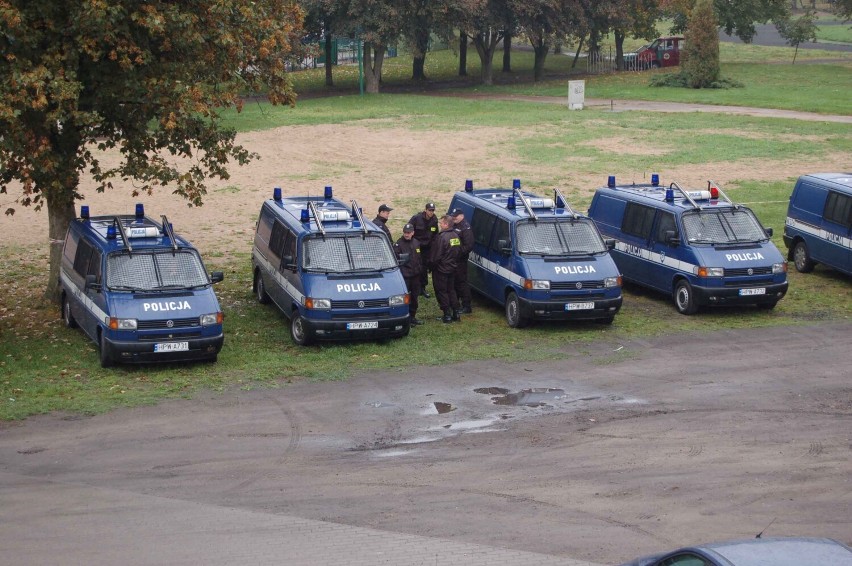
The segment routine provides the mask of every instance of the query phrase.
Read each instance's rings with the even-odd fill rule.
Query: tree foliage
[[[751,42],[755,33],[755,23],[781,22],[788,18],[789,8],[787,0],[713,0],[713,7],[719,26],[729,35],[735,35],[747,44]],[[697,5],[697,0],[661,0],[661,6],[665,12],[673,18],[672,33],[681,33],[686,29],[693,7]]]
[[[778,31],[788,44],[796,48],[793,59],[794,64],[798,48],[800,43],[816,40],[816,34],[817,28],[816,23],[817,17],[815,13],[809,10],[803,16],[778,23]]]
[[[711,0],[697,0],[691,15],[685,35],[685,41],[684,60],[681,64],[689,86],[693,88],[708,88],[720,78],[718,25]]]
[[[16,192],[18,205],[48,208],[50,240],[60,243],[74,215],[74,200],[81,198],[78,185],[82,171],[89,171],[99,192],[111,187],[111,178],[135,179],[134,195],[163,185],[195,205],[201,205],[207,177],[227,178],[229,162],[245,163],[254,156],[235,143],[235,133],[219,126],[217,108],[242,106],[242,94],[263,90],[273,104],[294,103],[295,96],[285,71],[285,61],[300,41],[302,12],[293,0],[184,0],[180,2],[121,0],[0,0],[0,193]],[[54,294],[61,243],[52,246],[48,294]],[[117,148],[122,158],[117,165],[104,166],[98,151]]]

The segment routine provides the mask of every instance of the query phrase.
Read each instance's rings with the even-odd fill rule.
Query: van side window
[[[286,267],[284,258],[289,255],[290,259],[291,264],[296,262],[297,246],[297,238],[295,234],[288,229],[284,241],[281,257],[282,262],[281,265],[282,268]]]
[[[655,235],[655,241],[665,243],[666,241],[666,231],[674,231],[677,235],[677,229],[675,217],[673,214],[661,211]]]
[[[72,230],[68,230],[65,241],[64,248],[63,252],[66,260],[72,262],[75,260],[77,248],[78,247],[79,235]]]
[[[647,240],[651,233],[655,212],[654,208],[649,207],[630,202],[626,205],[624,217],[621,228],[624,233],[638,237]]]
[[[852,226],[852,197],[831,191],[830,191],[827,198],[824,213],[824,218],[829,221],[848,227]]]
[[[89,262],[88,266],[87,275],[94,275],[97,283],[101,284],[101,254],[99,250],[93,249]]]
[[[485,212],[480,209],[475,209],[471,223],[475,243],[485,246],[490,244],[492,230],[496,217],[492,214]]]
[[[491,248],[496,251],[500,252],[501,250],[499,244],[500,240],[504,240],[507,246],[511,248],[511,236],[509,223],[507,221],[497,218],[494,233],[494,237],[491,243]]]
[[[84,278],[89,272],[89,263],[93,253],[93,247],[86,240],[82,239],[78,244],[75,258],[73,268],[76,273]]]
[[[273,219],[269,210],[265,207],[261,210],[261,215],[258,221],[257,230],[258,236],[264,241],[268,243],[271,235],[271,227],[273,223]]]
[[[282,258],[285,241],[288,231],[282,223],[276,221],[273,225],[269,242],[270,253],[277,258]]]

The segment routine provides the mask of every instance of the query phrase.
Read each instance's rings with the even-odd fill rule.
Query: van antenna
[[[778,517],[774,518],[773,518],[771,522],[761,531],[756,535],[755,539],[759,539],[761,538],[763,533],[774,523],[777,518]]]

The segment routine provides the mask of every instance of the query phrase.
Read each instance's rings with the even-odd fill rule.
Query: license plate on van
[[[154,344],[154,352],[172,352],[189,351],[189,342],[172,342],[170,343],[158,343]]]
[[[593,302],[584,302],[580,303],[565,303],[565,311],[582,310],[589,310],[594,309],[595,303]]]
[[[359,322],[347,323],[346,327],[349,330],[353,330],[378,329],[378,321],[368,321],[366,322]]]
[[[739,296],[766,295],[766,288],[748,288],[746,289],[739,289]]]

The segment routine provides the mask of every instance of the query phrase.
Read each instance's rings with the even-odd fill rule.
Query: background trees
[[[228,178],[228,163],[246,163],[253,156],[234,142],[234,132],[218,125],[217,107],[241,107],[245,92],[264,92],[272,104],[291,103],[296,99],[285,73],[285,61],[301,38],[302,11],[293,0],[185,0],[181,2],[120,0],[105,3],[76,0],[4,0],[0,10],[0,193],[17,192],[16,202],[23,206],[48,207],[51,265],[46,294],[55,297],[61,246],[79,194],[80,173],[87,170],[97,183],[98,192],[110,188],[113,177],[137,180],[137,192],[151,192],[156,186],[166,186],[192,204],[201,205],[207,177]],[[98,151],[117,147],[123,159],[116,166],[102,167]]]
[[[710,86],[720,78],[718,25],[713,7],[712,0],[697,0],[691,15],[685,35],[684,61],[681,62],[682,71],[686,77],[689,86],[693,88],[705,88]]]

